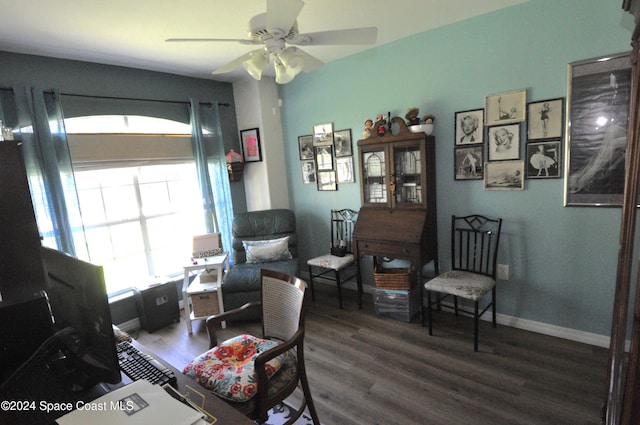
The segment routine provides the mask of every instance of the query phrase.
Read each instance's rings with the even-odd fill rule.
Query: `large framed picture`
[[[243,157],[244,162],[257,162],[262,161],[259,130],[258,128],[251,128],[253,129],[241,130],[240,133],[241,145],[242,149]]]
[[[322,146],[333,145],[334,142],[333,125],[332,123],[325,123],[323,124],[317,124],[313,126],[313,146]]]
[[[315,162],[312,160],[306,160],[301,162],[302,179],[304,184],[311,184],[316,183],[316,175]]]
[[[455,113],[455,145],[457,146],[483,143],[484,131],[484,109],[478,109],[474,110],[460,111]]]
[[[336,175],[335,171],[318,171],[317,176],[317,191],[337,191]]]
[[[352,140],[351,129],[344,130],[334,131],[334,149],[336,158],[350,156],[353,154],[352,149]]]
[[[564,98],[557,98],[527,103],[527,137],[529,141],[555,139],[562,138],[564,133]]]
[[[526,146],[526,178],[531,179],[561,178],[561,170],[562,144],[560,139],[554,140],[535,142],[529,142]]]
[[[631,71],[631,61],[629,53],[603,57],[568,64],[567,103],[565,189],[565,206],[622,206],[625,174],[625,157],[630,109]]]
[[[337,180],[338,183],[355,183],[355,176],[353,166],[353,156],[349,156],[347,157],[342,157],[336,158],[336,162]]]
[[[298,137],[299,150],[299,154],[300,160],[314,160],[313,139],[313,135],[304,135]]]
[[[485,175],[484,182],[485,190],[524,190],[524,161],[500,161],[498,162],[487,162],[484,169]]]
[[[328,145],[329,146],[319,146],[315,147],[316,167],[318,171],[334,170],[332,146]]]
[[[484,163],[483,158],[483,151],[484,147],[481,145],[468,146],[455,148],[454,154],[455,180],[479,180],[483,179],[483,169]]]
[[[488,141],[487,145],[488,155],[488,161],[495,161],[520,159],[520,123],[515,124],[501,125],[489,127],[488,132]]]
[[[526,89],[498,93],[486,96],[485,117],[485,125],[490,126],[494,125],[514,123],[524,121],[526,117]]]

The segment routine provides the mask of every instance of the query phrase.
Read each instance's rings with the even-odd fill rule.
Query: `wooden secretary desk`
[[[414,282],[420,282],[420,273],[423,266],[430,261],[434,261],[435,272],[438,273],[435,167],[435,138],[422,132],[412,133],[401,118],[395,117],[391,122],[392,131],[382,135],[374,133],[368,138],[357,141],[360,169],[360,179],[362,204],[353,234],[354,255],[359,271],[362,256],[369,255],[374,257],[374,264],[380,256],[408,261],[412,264],[415,275]],[[374,130],[378,128],[381,123],[376,123]]]

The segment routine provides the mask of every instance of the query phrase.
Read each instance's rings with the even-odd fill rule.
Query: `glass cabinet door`
[[[364,203],[374,203],[379,204],[388,202],[387,193],[386,161],[385,150],[381,150],[367,151],[363,152],[361,160],[363,177],[363,191]]]
[[[394,167],[395,189],[394,198],[396,205],[419,205],[423,203],[422,194],[423,193],[421,167],[422,169],[422,157],[421,150],[419,145],[411,146],[397,146],[393,148]]]

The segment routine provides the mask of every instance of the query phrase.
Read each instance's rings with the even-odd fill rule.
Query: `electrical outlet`
[[[496,278],[500,280],[509,280],[509,265],[501,264],[497,264],[496,273]]]

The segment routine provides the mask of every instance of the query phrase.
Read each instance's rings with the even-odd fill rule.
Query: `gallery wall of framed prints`
[[[484,190],[524,190],[526,179],[553,179],[562,177],[562,172],[565,123],[565,101],[563,97],[527,102],[527,91],[523,89],[486,95],[485,108],[464,110],[455,113],[454,170],[455,180],[484,180]]]
[[[355,183],[355,177],[353,161],[353,143],[351,129],[334,130],[332,122],[313,125],[313,134],[298,136],[299,154],[303,184],[315,184],[318,191],[334,191],[338,189],[338,185],[345,183]]]

